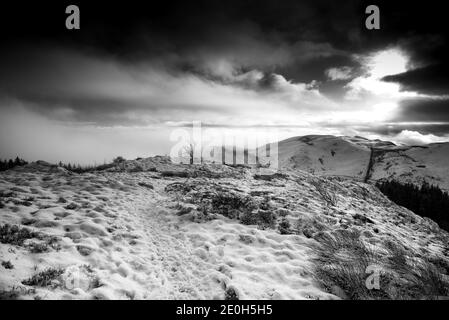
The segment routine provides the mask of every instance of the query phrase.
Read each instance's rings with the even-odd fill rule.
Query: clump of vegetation
[[[236,290],[232,287],[228,287],[225,292],[225,300],[239,300],[238,294],[237,294]]]
[[[254,202],[256,207],[252,210],[243,211],[240,216],[240,220],[243,224],[250,225],[254,224],[258,226],[263,229],[270,228],[274,228],[276,221],[276,214],[274,213],[274,209],[271,204],[269,197],[265,197],[262,201],[258,203]]]
[[[190,184],[178,182],[173,182],[175,183],[168,184],[164,189],[165,192],[170,193],[178,193],[185,194],[191,191],[192,190],[192,186]]]
[[[180,204],[177,204],[176,209],[178,209],[177,214],[178,215],[182,215],[189,214],[194,208],[190,206],[184,206]]]
[[[126,161],[126,159],[121,156],[117,156],[117,157],[113,159],[113,162],[114,164],[118,164],[122,163]]]
[[[63,197],[59,197],[57,201],[57,203],[67,203],[67,200]]]
[[[289,177],[285,174],[279,173],[275,173],[273,174],[256,174],[252,177],[256,180],[260,180],[271,181],[275,179],[286,179]]]
[[[13,264],[9,261],[2,261],[1,264],[5,269],[12,269],[14,268]]]
[[[328,187],[326,187],[326,183],[320,179],[315,179],[311,181],[311,184],[315,187],[316,191],[320,194],[322,198],[325,202],[328,207],[335,206],[336,206],[338,202],[338,198],[335,191],[332,190]]]
[[[69,204],[64,207],[65,209],[70,210],[75,210],[79,207],[78,206],[77,204],[72,202],[72,203]]]
[[[284,217],[281,221],[278,226],[278,229],[281,234],[292,234],[291,225],[288,219]]]
[[[441,257],[430,257],[429,260],[442,274],[449,275],[449,260]]]
[[[32,202],[25,200],[17,200],[15,199],[11,201],[17,206],[28,206],[26,207],[32,206]]]
[[[435,266],[427,260],[414,260],[408,256],[406,249],[391,241],[385,242],[382,250],[376,251],[361,240],[357,232],[345,230],[339,230],[331,234],[321,233],[316,239],[319,243],[318,254],[315,260],[316,278],[329,292],[335,292],[335,287],[343,292],[343,298],[356,299],[432,299],[439,297],[449,294],[449,286]],[[367,280],[374,270],[379,270],[379,287],[370,289],[367,285]]]
[[[49,268],[45,270],[34,275],[28,279],[22,281],[22,284],[30,286],[35,286],[44,287],[52,285],[53,281],[63,274],[64,273],[64,269],[60,268]]]
[[[0,300],[16,300],[20,298],[20,296],[24,295],[28,295],[35,294],[36,290],[33,288],[29,289],[21,286],[14,286],[9,290],[0,290]]]
[[[443,192],[439,187],[425,183],[420,187],[410,184],[403,184],[393,180],[394,181],[388,181],[378,182],[376,185],[382,193],[388,197],[392,201],[399,205],[404,207],[423,217],[427,217],[438,223],[441,228],[449,232],[449,195],[447,192]]]
[[[26,217],[21,220],[20,221],[21,224],[25,226],[29,226],[36,223],[37,221],[37,219],[32,218],[28,218]]]
[[[254,237],[250,235],[244,235],[240,234],[239,237],[239,241],[240,241],[248,245],[253,243],[254,241]]]
[[[210,201],[211,212],[219,214],[232,219],[239,219],[242,224],[249,225],[258,225],[261,229],[270,228],[274,228],[276,221],[276,215],[268,197],[265,197],[262,201],[258,201],[250,196],[232,192],[221,191],[211,196],[212,197]]]
[[[367,275],[366,272],[368,266],[372,265],[376,265],[378,260],[375,252],[368,247],[358,238],[357,234],[348,231],[346,232],[338,232],[331,235],[323,232],[317,239],[320,244],[318,251],[318,255],[315,260],[316,264],[316,272],[317,280],[329,291],[334,291],[336,287],[343,291],[347,298],[352,299],[383,298],[382,292],[376,290],[372,291],[368,289],[365,283]]]
[[[274,213],[271,211],[263,210],[259,209],[254,211],[248,212],[248,211],[241,214],[240,219],[241,222],[246,225],[257,225],[261,228],[264,229],[269,228],[273,228],[275,224],[276,219]]]
[[[128,171],[129,172],[134,173],[138,172],[142,172],[145,171],[143,166],[139,164],[135,164],[134,167],[129,168]]]
[[[33,242],[28,245],[28,247],[30,252],[33,253],[43,253],[49,251],[49,247],[48,247],[47,243],[43,242]]]
[[[44,252],[48,251],[50,247],[54,249],[59,250],[58,239],[55,237],[32,231],[27,228],[21,228],[16,225],[12,225],[6,224],[0,227],[0,242],[4,244],[9,244],[19,246],[24,246],[26,240],[33,239],[38,239],[44,242],[32,242],[26,245],[32,253],[37,253]]]
[[[223,174],[219,172],[215,172],[206,167],[197,167],[191,172],[190,176],[194,178],[202,178],[217,179],[222,178],[226,176],[232,176],[232,174]]]
[[[189,172],[185,171],[162,171],[160,172],[161,176],[166,177],[175,177],[188,178],[189,176]]]
[[[427,260],[424,260],[420,262],[411,263],[411,270],[410,274],[407,274],[407,278],[405,278],[407,282],[405,288],[400,291],[399,297],[405,296],[406,298],[421,299],[437,299],[440,297],[447,297],[449,293],[449,286],[448,284],[441,274],[433,264]]]
[[[0,242],[4,244],[10,244],[20,246],[22,246],[25,240],[35,238],[39,238],[40,234],[32,231],[26,228],[20,228],[15,225],[4,224],[6,225],[0,226]]]
[[[138,185],[145,188],[150,189],[154,189],[154,186],[151,184],[144,182],[138,182]]]
[[[232,219],[236,219],[239,218],[240,214],[249,214],[258,207],[251,197],[230,192],[219,192],[212,197],[211,202],[212,211]]]
[[[295,232],[299,234],[302,234],[308,238],[312,238],[315,234],[322,231],[326,228],[324,224],[316,217],[312,218],[310,218],[306,216],[302,216],[297,219],[296,225]]]
[[[374,222],[369,218],[364,215],[356,213],[356,214],[353,215],[353,218],[358,221],[358,222],[362,224],[366,224],[368,223],[373,224]]]
[[[242,224],[249,225],[257,225],[259,220],[258,211],[254,210],[255,211],[246,211],[241,214],[240,215],[240,220]]]

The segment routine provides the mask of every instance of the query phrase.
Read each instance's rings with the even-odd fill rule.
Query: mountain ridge
[[[449,166],[446,159],[449,159],[449,143],[445,142],[435,143],[421,146],[413,145],[398,145],[392,142],[377,139],[372,140],[357,136],[356,137],[325,135],[307,135],[288,138],[277,143],[277,155],[280,169],[296,169],[323,176],[341,176],[363,181],[369,181],[373,182],[384,179],[419,185],[425,182],[436,185],[445,190],[449,191]]]

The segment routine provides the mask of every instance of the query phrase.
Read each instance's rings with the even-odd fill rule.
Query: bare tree
[[[197,146],[196,143],[190,143],[188,146],[184,147],[184,150],[188,153],[189,157],[189,162],[191,165],[195,163],[194,162],[195,150],[197,150]],[[203,161],[202,149],[201,147],[200,154],[200,162],[202,165]]]
[[[194,157],[195,145],[192,143],[191,142],[188,146],[184,147],[184,150],[188,153],[189,157],[189,163],[192,165],[194,162]]]

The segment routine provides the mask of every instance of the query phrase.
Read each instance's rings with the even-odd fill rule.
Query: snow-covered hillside
[[[436,143],[425,146],[403,147],[396,150],[378,150],[372,170],[371,178],[375,180],[384,178],[389,179],[393,179],[402,182],[412,183],[420,185],[425,181],[431,184],[437,185],[442,189],[449,191],[449,143]]]
[[[401,182],[407,182],[421,185],[424,181],[437,185],[441,188],[449,191],[449,143],[436,143],[423,146],[397,146],[391,142],[378,140],[370,140],[360,137],[338,137],[327,135],[321,136],[311,136],[295,137],[279,142],[278,147],[279,164],[281,169],[298,169],[322,176],[337,176],[348,177],[363,181],[376,181],[380,179],[394,179]]]
[[[341,178],[325,178],[294,169],[278,172],[260,168],[234,167],[219,165],[177,165],[162,157],[127,162],[101,172],[76,174],[43,162],[34,163],[0,173],[0,298],[57,299],[331,299],[386,295],[390,298],[418,298],[444,294],[425,284],[430,277],[444,280],[449,270],[448,251],[449,236],[434,223],[392,203],[370,184]],[[351,168],[352,158],[343,156],[346,151],[356,157],[357,145],[344,140],[324,138],[313,142],[323,153],[309,153],[310,157],[323,157],[323,162],[338,173],[357,173],[368,163]],[[342,259],[348,259],[351,267],[363,263],[383,268],[382,290],[373,292],[366,289],[364,280],[357,282],[357,291],[338,281],[340,273],[335,271]],[[403,270],[413,269],[417,264],[423,264],[415,281],[402,275]],[[309,146],[307,141],[290,140],[282,145]],[[348,166],[340,172],[334,159],[340,159]],[[335,155],[325,153],[324,145],[335,149]],[[366,264],[354,276],[364,275]],[[431,270],[437,270],[428,276],[423,270]],[[421,288],[417,292],[407,288]],[[370,254],[368,260],[362,251]]]
[[[303,170],[314,174],[332,176],[332,175],[353,177],[360,179],[364,179],[370,158],[370,149],[368,146],[342,138],[331,136],[304,136],[302,137],[296,137],[285,140],[278,143],[278,156],[280,168],[297,169]]]

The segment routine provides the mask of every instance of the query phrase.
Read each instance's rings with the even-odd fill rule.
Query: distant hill
[[[389,141],[371,140],[361,137],[355,137],[324,135],[309,135],[290,138],[279,142],[277,152],[280,169],[296,169],[323,176],[343,176],[363,181],[396,180],[400,182],[420,185],[424,182],[437,185],[444,190],[449,190],[449,143],[435,143],[423,146],[399,146]]]

